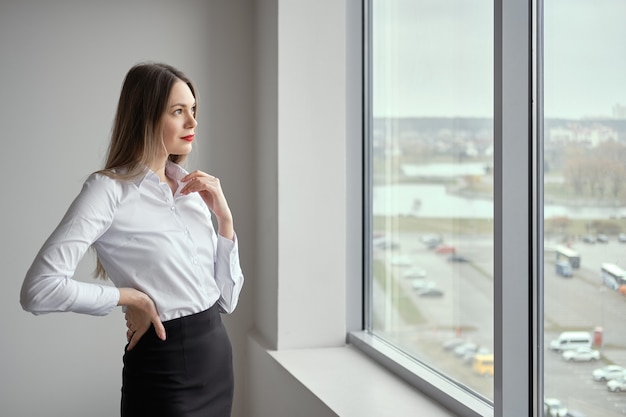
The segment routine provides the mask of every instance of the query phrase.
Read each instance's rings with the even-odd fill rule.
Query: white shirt
[[[176,180],[178,187],[174,196],[168,184],[160,182],[158,175],[150,171],[141,179],[134,181],[119,181],[98,173],[91,175],[57,227],[41,248],[28,271],[22,286],[20,303],[25,310],[38,314],[61,311],[69,311],[94,315],[105,315],[111,312],[119,301],[119,291],[116,287],[132,287],[144,292],[152,298],[162,321],[204,311],[217,302],[223,312],[230,313],[235,309],[244,280],[239,261],[237,242],[217,235],[211,221],[211,213],[197,192],[181,196],[180,191],[184,184],[180,181],[187,173],[182,167],[168,161],[165,175]],[[92,244],[114,287],[72,279],[77,265]]]

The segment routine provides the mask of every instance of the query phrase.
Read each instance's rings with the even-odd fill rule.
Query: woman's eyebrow
[[[169,107],[175,107],[179,106],[184,107],[188,107],[188,105],[183,103],[176,103],[174,104],[173,104]],[[196,105],[195,101],[190,107],[192,107]]]

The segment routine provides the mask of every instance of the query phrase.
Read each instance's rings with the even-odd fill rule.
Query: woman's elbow
[[[36,315],[43,314],[50,311],[49,289],[42,283],[27,276],[22,285],[20,292],[20,302],[22,309]]]
[[[22,286],[20,293],[20,304],[23,310],[31,313],[36,314],[37,308],[36,298],[34,297],[32,293],[26,286]]]

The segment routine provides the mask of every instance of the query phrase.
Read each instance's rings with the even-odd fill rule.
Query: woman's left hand
[[[230,239],[234,237],[232,214],[229,207],[218,178],[197,170],[182,178],[182,181],[188,183],[181,189],[181,193],[186,195],[194,192],[198,192],[208,207],[215,215],[218,221],[219,231],[221,235]]]

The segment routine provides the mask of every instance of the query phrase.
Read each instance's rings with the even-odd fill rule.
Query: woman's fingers
[[[127,333],[128,344],[127,349],[129,351],[133,349],[141,337],[143,335],[138,333],[137,331],[132,331],[128,330]]]
[[[214,177],[207,174],[202,175],[187,176],[183,181],[187,183],[181,190],[181,194],[188,194],[194,192],[199,192],[206,191],[212,194],[217,193],[217,192],[221,193],[221,187],[219,178]]]
[[[132,305],[127,307],[125,315],[127,328],[127,339],[129,343],[127,349],[131,350],[148,330],[153,325],[157,336],[162,340],[166,340],[166,332],[158,314],[155,304],[148,296],[144,295],[142,302],[136,305]]]
[[[166,332],[164,327],[158,315],[153,319],[152,323],[155,329],[155,331],[158,337],[162,340],[166,340]]]
[[[221,186],[219,178],[207,174],[200,171],[194,171],[194,173],[190,174],[183,178],[183,181],[188,181],[181,190],[182,194],[186,195],[194,192],[198,192],[205,202],[211,211],[213,211],[218,218],[224,218],[228,219],[231,215],[230,210]]]

